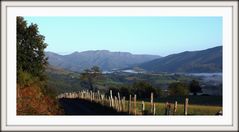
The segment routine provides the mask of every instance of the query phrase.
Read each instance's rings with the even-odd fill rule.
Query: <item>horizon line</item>
[[[46,52],[50,52],[60,55],[69,55],[74,53],[77,52],[79,53],[93,51],[107,51],[113,53],[118,53],[116,52],[125,53],[129,53],[133,55],[153,55],[158,56],[165,57],[169,55],[176,54],[184,52],[190,52],[201,51],[214,48],[218,47],[222,47],[222,45],[217,45],[219,46],[216,46],[209,48],[204,49],[190,50],[191,51],[187,50],[175,53],[168,54],[164,56],[163,56],[159,54],[142,53],[134,53],[127,51],[116,51],[104,49],[99,49],[93,50],[95,49],[91,50],[77,51],[73,51],[69,52],[71,51],[67,52],[68,51],[64,52],[48,51],[44,51]]]

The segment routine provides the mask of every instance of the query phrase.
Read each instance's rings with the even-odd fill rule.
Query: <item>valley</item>
[[[75,52],[69,55],[62,56],[60,55],[48,52],[49,64],[46,70],[46,74],[48,77],[47,86],[55,91],[59,95],[61,94],[75,92],[84,90],[97,91],[106,95],[109,96],[110,91],[113,91],[114,95],[118,92],[128,100],[129,100],[129,95],[138,94],[137,99],[149,102],[150,91],[154,93],[155,101],[162,107],[165,102],[174,103],[175,99],[182,107],[185,97],[189,98],[190,102],[190,105],[194,105],[205,110],[207,106],[213,108],[214,110],[210,112],[199,112],[195,110],[192,114],[212,114],[219,110],[222,106],[222,60],[221,51],[222,47],[216,47],[200,51],[182,52],[184,53],[175,54],[164,57],[151,55],[134,55],[130,53],[122,52],[123,53],[106,51],[107,50],[97,51]],[[194,93],[190,89],[192,81],[196,81],[199,85],[200,89]],[[99,78],[94,78],[94,74],[99,75]],[[67,103],[63,102],[63,105],[68,105]],[[162,110],[159,114],[163,114]],[[84,74],[86,77],[82,78]],[[94,71],[95,67],[97,71]],[[72,104],[74,101],[70,101]],[[76,104],[74,107],[78,107]],[[83,101],[82,103],[87,103]]]
[[[194,79],[199,81],[199,82],[202,87],[202,91],[204,91],[199,95],[222,96],[222,75],[220,74],[209,73],[205,75],[186,74],[180,73],[176,74],[176,73],[172,74],[171,72],[170,74],[164,73],[159,74],[143,73],[131,73],[118,71],[114,71],[114,72],[107,73],[103,73],[104,79],[100,80],[97,80],[94,87],[102,92],[108,92],[108,90],[114,88],[116,89],[122,87],[131,88],[133,83],[142,81],[150,83],[154,88],[159,89],[161,90],[160,96],[164,98],[168,96],[168,88],[169,84],[176,82],[183,82],[188,83],[192,80]],[[48,83],[49,87],[53,88],[58,94],[66,92],[72,92],[81,90],[85,89],[89,89],[89,87],[85,83],[80,80],[80,73],[67,71],[62,69],[58,69],[50,68],[52,69],[47,69],[48,81]],[[217,104],[223,103],[219,101],[219,103]]]
[[[17,29],[17,60],[16,71],[17,81],[17,115],[222,115],[223,97],[223,91],[228,90],[223,85],[223,50],[220,31],[215,31],[211,34],[213,23],[209,28],[207,21],[198,22],[198,18],[193,22],[194,19],[185,17],[175,21],[167,17],[74,17],[70,18],[52,17],[39,17],[37,23],[31,17],[19,16],[16,21]],[[177,25],[184,22],[197,23],[194,27]],[[195,29],[205,22],[206,30]],[[189,34],[181,34],[187,30]],[[201,18],[200,19],[206,20],[209,18]],[[56,20],[60,18],[64,21]],[[179,30],[175,27],[183,28]],[[64,20],[70,20],[68,23]],[[205,31],[208,31],[205,37]],[[41,20],[47,21],[42,23]],[[217,33],[218,37],[214,38]]]

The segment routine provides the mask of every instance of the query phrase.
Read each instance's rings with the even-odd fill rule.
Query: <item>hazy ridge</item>
[[[99,66],[102,70],[107,71],[115,69],[119,69],[127,67],[149,61],[161,57],[157,55],[138,55],[132,54],[128,52],[111,52],[107,50],[90,50],[92,51],[74,52],[72,54],[66,55],[60,55],[53,52],[46,52],[46,56],[50,59],[48,59],[50,65],[56,66],[62,68],[73,71],[77,71],[79,72],[87,68],[89,68],[95,65]]]
[[[107,50],[94,50],[79,52],[74,52],[68,55],[61,55],[51,52],[46,52],[46,55],[49,59],[49,64],[54,66],[68,70],[75,71],[79,72],[85,69],[96,65],[100,67],[104,71],[110,71],[116,69],[121,69],[125,68],[128,69],[132,69],[136,67],[144,70],[150,72],[162,72],[175,73],[179,72],[186,73],[205,73],[218,72],[222,72],[222,45],[217,47],[211,48],[205,50],[195,51],[187,51],[162,57],[157,55],[138,55],[132,54],[128,52],[111,52]]]

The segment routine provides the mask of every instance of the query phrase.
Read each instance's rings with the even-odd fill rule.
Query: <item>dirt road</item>
[[[80,99],[70,99],[62,98],[64,99],[59,99],[59,102],[62,108],[64,109],[65,115],[127,115],[127,113],[118,112],[115,110],[111,108],[103,106],[99,104],[92,102]]]

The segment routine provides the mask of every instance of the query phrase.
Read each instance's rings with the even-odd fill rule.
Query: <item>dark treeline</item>
[[[107,92],[108,94],[111,89],[112,91],[114,96],[117,96],[118,91],[121,95],[126,97],[127,99],[130,94],[132,95],[135,94],[137,95],[137,98],[142,99],[149,98],[152,92],[153,94],[154,92],[154,98],[158,98],[164,96],[188,96],[190,92],[194,94],[195,96],[198,93],[202,92],[201,88],[198,82],[199,81],[193,80],[190,83],[180,82],[171,83],[168,87],[168,91],[166,92],[162,91],[162,89],[153,87],[151,84],[145,81],[139,81],[135,82],[131,85],[120,86],[118,87],[112,87],[114,86],[109,87]]]
[[[154,93],[154,97],[160,97],[162,92],[160,88],[154,88],[150,83],[143,81],[138,81],[136,82],[131,85],[116,87],[112,87],[114,86],[109,87],[107,93],[108,94],[110,90],[112,90],[113,96],[117,96],[118,91],[121,95],[121,96],[125,96],[127,100],[130,97],[128,97],[131,93],[131,95],[136,94],[139,99],[149,98],[151,93]]]

